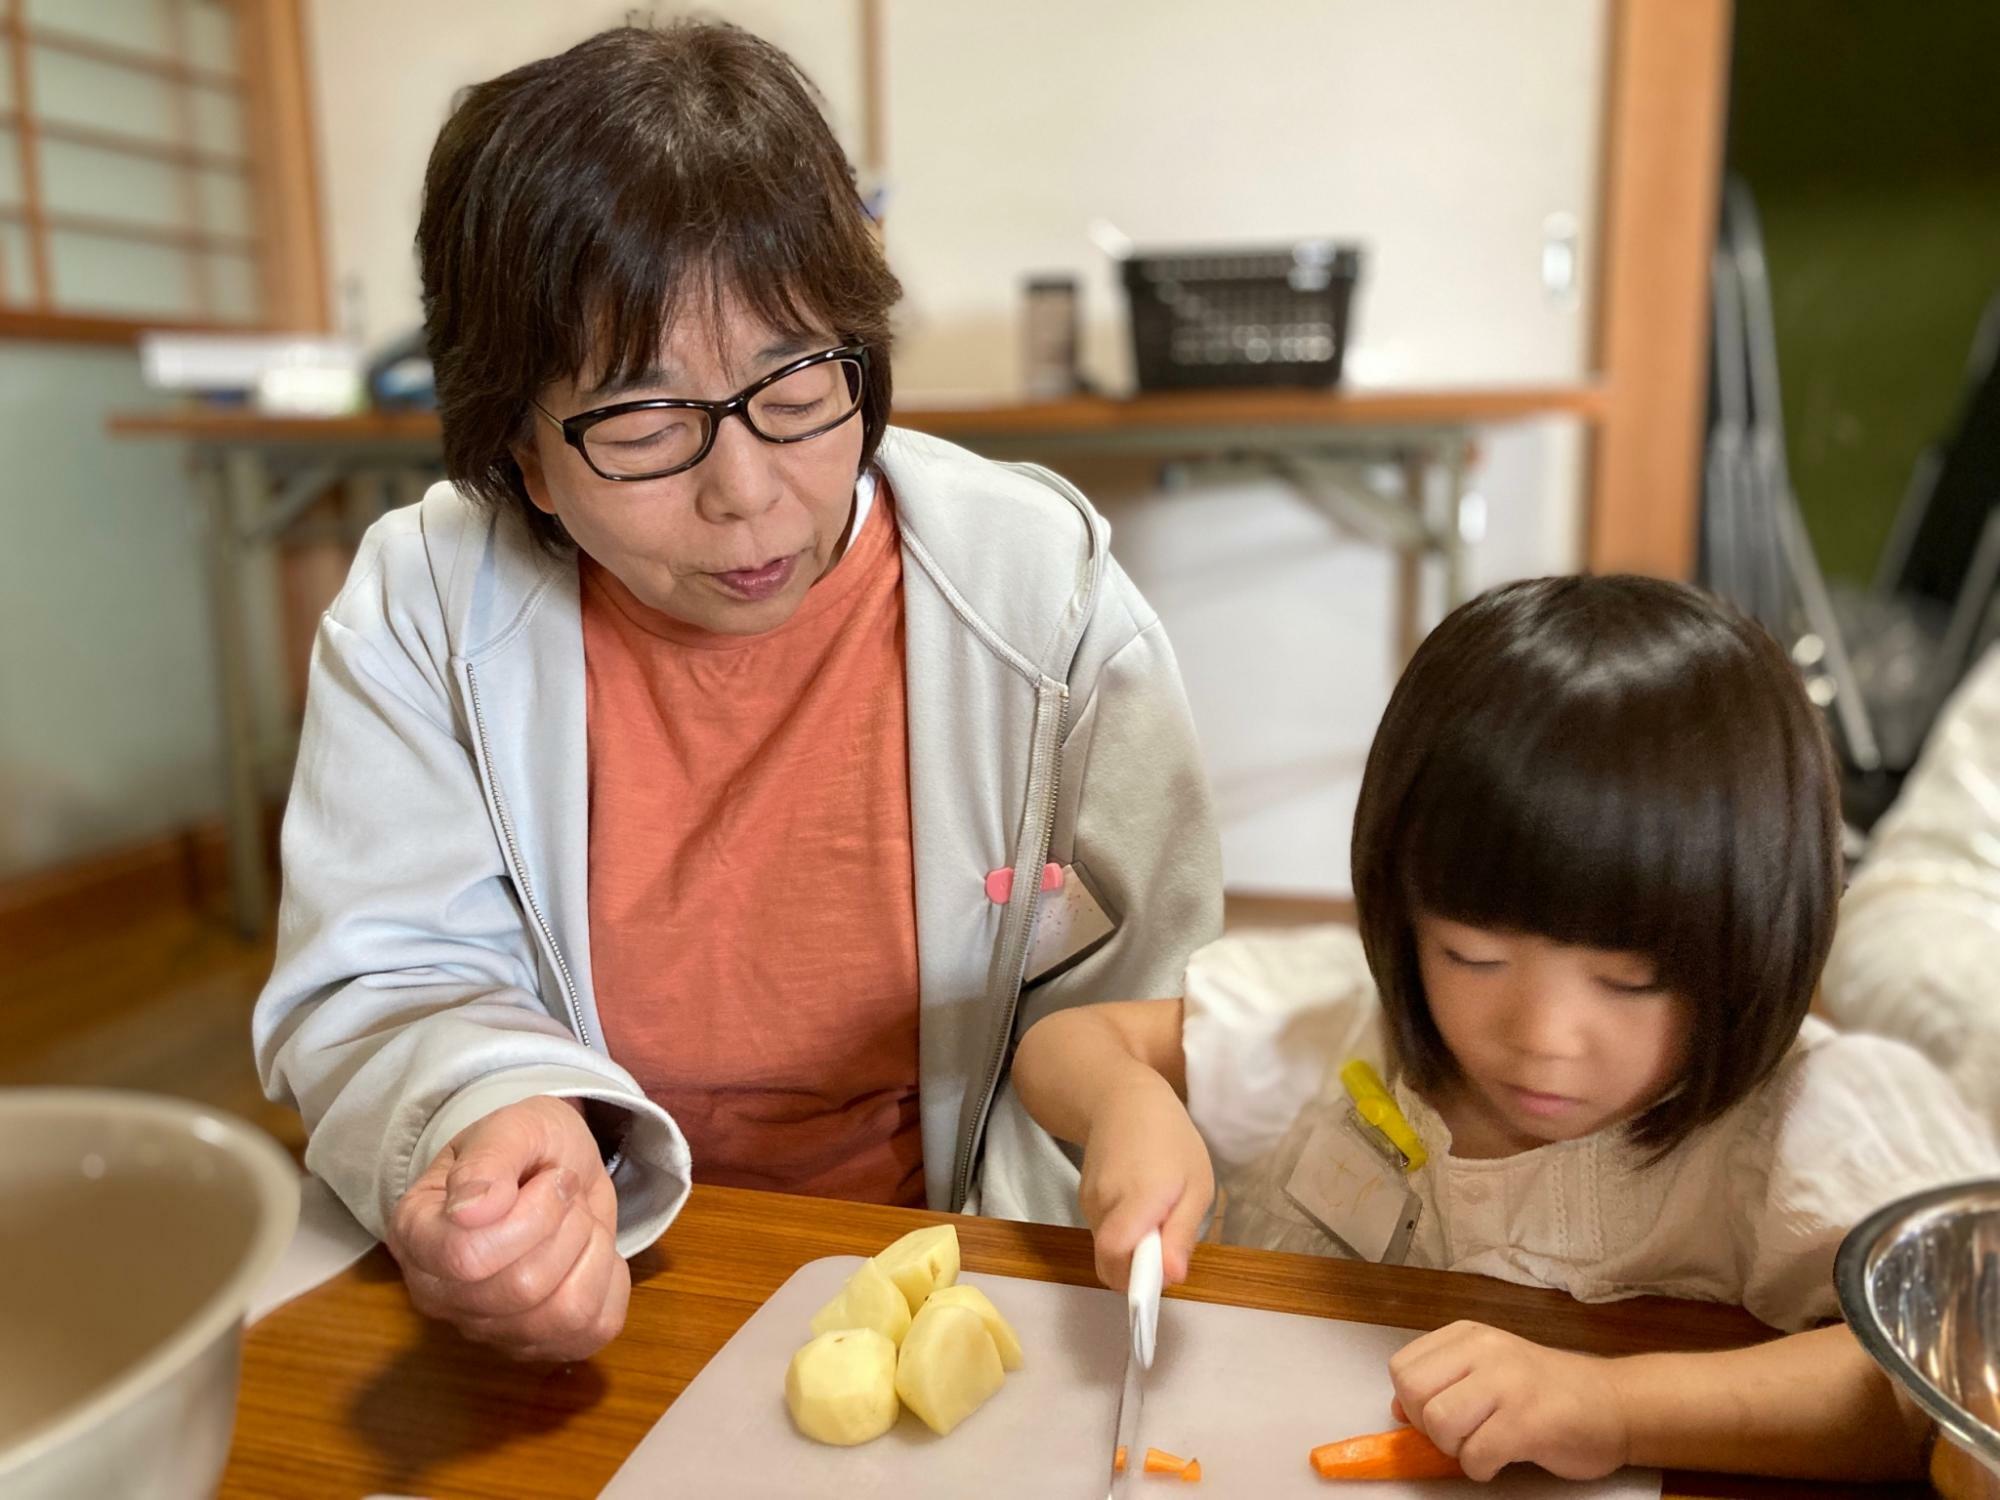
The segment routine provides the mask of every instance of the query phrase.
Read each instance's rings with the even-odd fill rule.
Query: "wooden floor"
[[[263,1127],[298,1155],[305,1138],[296,1113],[263,1099],[251,1057],[249,1028],[252,1005],[273,961],[270,941],[245,942],[234,935],[221,914],[178,909],[133,918],[113,930],[0,969],[0,1086],[63,1084],[137,1089],[188,1097],[239,1115]],[[1235,928],[1352,918],[1350,905],[1298,898],[1242,896],[1228,902],[1227,924]]]
[[[305,1138],[297,1114],[263,1099],[250,1052],[249,1023],[252,1006],[271,965],[271,946],[239,940],[221,917],[178,908],[141,917],[82,942],[0,968],[0,1086],[59,1084],[139,1089],[195,1099],[252,1120],[299,1154]]]

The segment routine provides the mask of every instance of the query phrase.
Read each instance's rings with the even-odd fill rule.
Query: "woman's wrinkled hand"
[[[616,1248],[617,1201],[597,1144],[578,1107],[565,1099],[537,1097],[504,1107],[472,1124],[444,1148],[397,1202],[388,1227],[387,1245],[400,1265],[414,1306],[423,1314],[449,1323],[465,1336],[524,1361],[568,1362],[587,1358],[619,1334],[631,1292],[628,1268]]]

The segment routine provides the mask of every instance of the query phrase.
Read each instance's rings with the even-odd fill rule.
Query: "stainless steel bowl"
[[[1946,1496],[2000,1500],[2000,1179],[1929,1190],[1885,1207],[1855,1228],[1844,1241],[1836,1261],[1835,1281],[1845,1317],[1865,1349],[1939,1426],[1941,1438],[1933,1454],[1932,1480]]]
[[[181,1101],[113,1091],[21,1089],[0,1091],[0,1493],[12,1500],[111,1495],[164,1500],[213,1493],[226,1459],[234,1417],[242,1321],[252,1291],[287,1245],[297,1216],[299,1173],[278,1145],[239,1120]]]

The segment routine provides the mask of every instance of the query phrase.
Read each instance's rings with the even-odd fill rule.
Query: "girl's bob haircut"
[[[1471,925],[1647,957],[1664,987],[1691,1005],[1691,1042],[1681,1082],[1627,1125],[1631,1142],[1660,1155],[1738,1102],[1771,1073],[1796,1037],[1829,950],[1842,878],[1838,778],[1822,722],[1788,656],[1758,625],[1705,593],[1673,582],[1621,576],[1536,579],[1493,589],[1451,613],[1420,647],[1395,689],[1367,760],[1351,856],[1361,932],[1385,1010],[1390,1051],[1414,1087],[1435,1090],[1458,1076],[1429,1009],[1418,967],[1412,916],[1419,910]]]

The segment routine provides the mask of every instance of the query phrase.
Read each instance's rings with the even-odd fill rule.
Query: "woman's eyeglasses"
[[[852,418],[862,404],[869,356],[864,345],[849,345],[809,355],[773,371],[726,400],[654,399],[618,403],[559,419],[535,401],[530,404],[557,428],[598,476],[620,482],[662,478],[688,470],[704,460],[712,448],[720,422],[732,415],[740,416],[753,433],[767,443],[790,444],[820,436]]]

